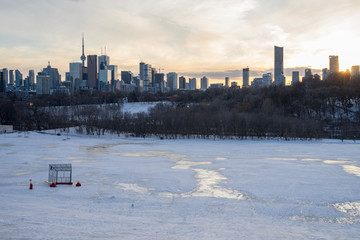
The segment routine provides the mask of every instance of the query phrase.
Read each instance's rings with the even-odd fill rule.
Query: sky
[[[63,77],[69,69],[69,62],[80,62],[82,33],[85,33],[85,55],[100,54],[102,48],[109,55],[111,64],[118,65],[120,70],[130,70],[137,74],[139,61],[144,61],[165,72],[173,71],[187,75],[222,78],[226,76],[233,78],[240,77],[242,68],[249,67],[254,75],[273,70],[274,60],[274,45],[284,46],[284,67],[289,69],[310,67],[314,69],[320,69],[329,66],[329,55],[339,55],[340,70],[350,69],[354,65],[360,65],[360,0],[354,0],[170,0],[20,0],[0,0],[1,29],[0,34],[0,68],[19,69],[26,75],[29,69],[41,70],[50,62],[52,67],[58,68]]]

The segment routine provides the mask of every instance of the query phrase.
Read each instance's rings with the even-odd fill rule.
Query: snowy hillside
[[[177,140],[140,139],[130,138],[73,136],[69,137],[35,133],[16,133],[0,136],[0,239],[357,239],[360,235],[360,143],[329,140],[317,141],[293,141]],[[82,187],[62,185],[52,188],[45,182],[48,178],[48,168],[50,163],[71,163],[73,167],[73,182],[81,181]],[[29,191],[29,178],[34,182],[34,189]]]

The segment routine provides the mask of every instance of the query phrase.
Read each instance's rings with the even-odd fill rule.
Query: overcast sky
[[[138,73],[138,63],[142,60],[166,72],[227,72],[241,69],[248,66],[252,69],[273,69],[274,45],[283,46],[285,55],[285,68],[309,66],[316,68],[328,67],[328,55],[339,55],[341,70],[360,64],[360,0],[130,0],[0,0],[1,29],[0,34],[0,68],[21,69],[26,75],[29,68],[39,72],[50,60],[52,66],[59,68],[61,74],[68,70],[68,62],[80,61],[82,31],[85,35],[85,54],[100,54],[102,47],[106,46],[111,63],[119,66],[119,70],[131,70]]]

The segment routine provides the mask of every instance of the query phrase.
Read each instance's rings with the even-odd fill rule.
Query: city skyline
[[[284,69],[310,67],[317,69],[328,67],[328,55],[336,55],[340,57],[340,70],[350,69],[354,65],[359,65],[360,51],[357,44],[360,40],[360,31],[355,24],[359,17],[360,2],[355,0],[337,1],[330,4],[326,1],[320,0],[315,3],[307,0],[298,1],[282,0],[268,2],[264,0],[224,1],[176,1],[168,2],[154,1],[140,2],[79,0],[79,1],[21,1],[3,1],[0,12],[4,19],[11,18],[4,25],[0,42],[0,66],[20,70],[26,72],[30,69],[41,70],[49,60],[59,71],[64,78],[69,67],[68,62],[80,62],[81,50],[81,33],[85,32],[85,55],[100,55],[100,49],[106,46],[113,63],[119,66],[119,70],[130,70],[137,74],[139,61],[151,62],[153,66],[160,67],[169,72],[188,73],[189,76],[200,74],[224,72],[225,77],[229,71],[239,71],[248,66],[251,70],[268,71],[273,68],[273,45],[283,46],[285,50],[284,57]]]

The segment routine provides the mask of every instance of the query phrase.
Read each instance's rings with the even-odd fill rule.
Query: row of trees
[[[287,139],[304,138],[325,138],[360,139],[360,79],[346,79],[341,75],[333,75],[327,81],[309,80],[291,86],[283,87],[274,86],[262,88],[255,88],[235,89],[231,88],[219,89],[209,89],[205,91],[179,91],[163,94],[135,93],[111,93],[80,91],[71,96],[55,95],[23,100],[4,97],[0,99],[0,123],[5,124],[12,124],[16,129],[25,130],[63,128],[76,126],[88,134],[98,134],[107,130],[119,133],[125,133],[143,137],[151,135],[156,135],[173,138],[198,136],[209,138],[213,136],[247,138],[247,137],[268,138],[279,137]],[[125,97],[130,101],[158,101],[171,100],[171,102],[159,104],[148,113],[131,114],[122,112],[120,103]]]

